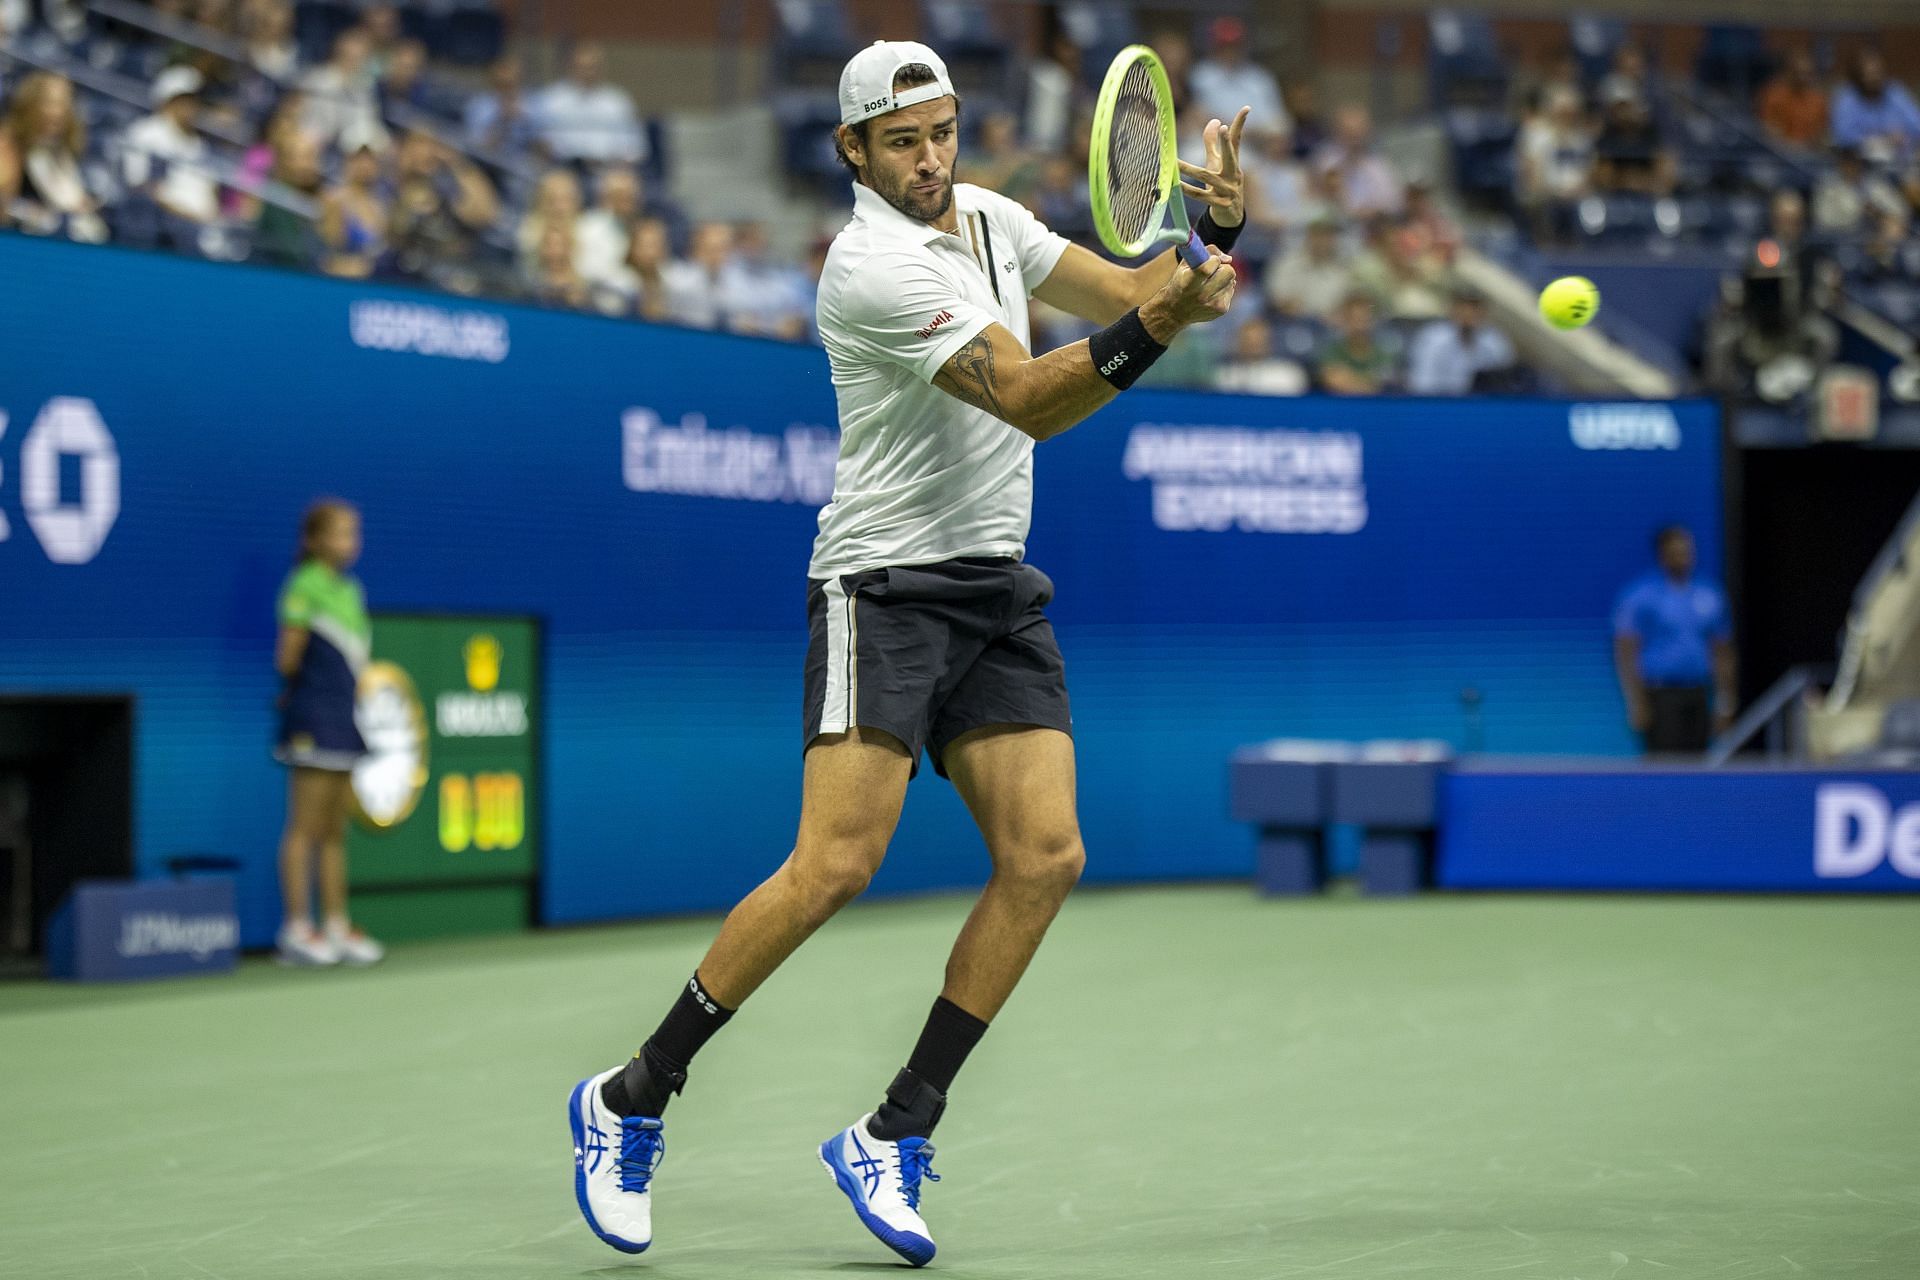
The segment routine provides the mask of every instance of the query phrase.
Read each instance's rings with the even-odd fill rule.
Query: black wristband
[[[1222,227],[1213,220],[1210,208],[1203,212],[1194,229],[1203,243],[1210,246],[1219,248],[1223,253],[1229,253],[1244,228],[1244,219],[1241,224],[1230,227]]]
[[[1167,348],[1153,339],[1140,319],[1138,308],[1133,308],[1107,328],[1090,335],[1089,342],[1090,356],[1099,375],[1120,391],[1129,388]]]

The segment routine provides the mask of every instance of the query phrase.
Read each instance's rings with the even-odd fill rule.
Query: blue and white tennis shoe
[[[925,1138],[911,1137],[894,1142],[873,1138],[868,1130],[870,1115],[820,1145],[819,1156],[867,1229],[890,1248],[915,1266],[923,1266],[934,1258],[936,1247],[918,1210],[921,1182],[941,1180],[929,1168],[936,1149]]]
[[[568,1105],[576,1165],[575,1186],[577,1203],[589,1226],[602,1241],[623,1252],[636,1255],[649,1247],[652,1238],[650,1193],[652,1176],[665,1151],[662,1122],[659,1118],[621,1117],[606,1107],[601,1094],[603,1083],[626,1068],[625,1063],[576,1084]]]

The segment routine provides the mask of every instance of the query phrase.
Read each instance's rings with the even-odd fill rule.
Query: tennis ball
[[[1584,326],[1593,319],[1600,307],[1600,294],[1593,282],[1585,277],[1570,276],[1557,279],[1548,284],[1540,295],[1539,304],[1541,314],[1549,324],[1558,329],[1569,330]]]

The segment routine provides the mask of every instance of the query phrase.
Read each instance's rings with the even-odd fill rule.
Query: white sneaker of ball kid
[[[819,1156],[869,1232],[915,1266],[923,1266],[934,1258],[936,1247],[918,1210],[921,1180],[940,1181],[929,1166],[936,1149],[925,1138],[911,1137],[894,1142],[873,1138],[868,1129],[871,1114],[820,1145]]]
[[[277,937],[276,958],[282,965],[326,967],[338,964],[341,958],[339,950],[332,940],[305,921],[294,921],[283,925]]]
[[[660,1118],[618,1116],[605,1105],[600,1092],[606,1081],[626,1068],[624,1063],[576,1084],[569,1102],[569,1120],[574,1144],[576,1200],[584,1217],[597,1236],[612,1247],[632,1255],[645,1251],[651,1243],[651,1178],[666,1149]]]
[[[366,966],[379,963],[385,956],[384,947],[364,933],[343,921],[334,920],[327,922],[326,939],[336,949],[340,962],[350,965]]]

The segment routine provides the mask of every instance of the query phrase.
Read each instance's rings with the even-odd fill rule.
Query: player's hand
[[[1179,161],[1179,169],[1184,179],[1180,184],[1183,192],[1209,206],[1214,222],[1221,227],[1239,226],[1245,217],[1244,175],[1239,162],[1239,147],[1245,124],[1250,114],[1250,107],[1242,107],[1229,127],[1217,119],[1210,120],[1204,130],[1206,166]]]
[[[1141,309],[1141,318],[1151,337],[1164,344],[1183,327],[1216,319],[1226,313],[1231,304],[1237,283],[1237,277],[1231,259],[1216,248],[1210,247],[1208,261],[1197,269],[1188,266],[1185,260],[1176,256],[1173,275]]]

